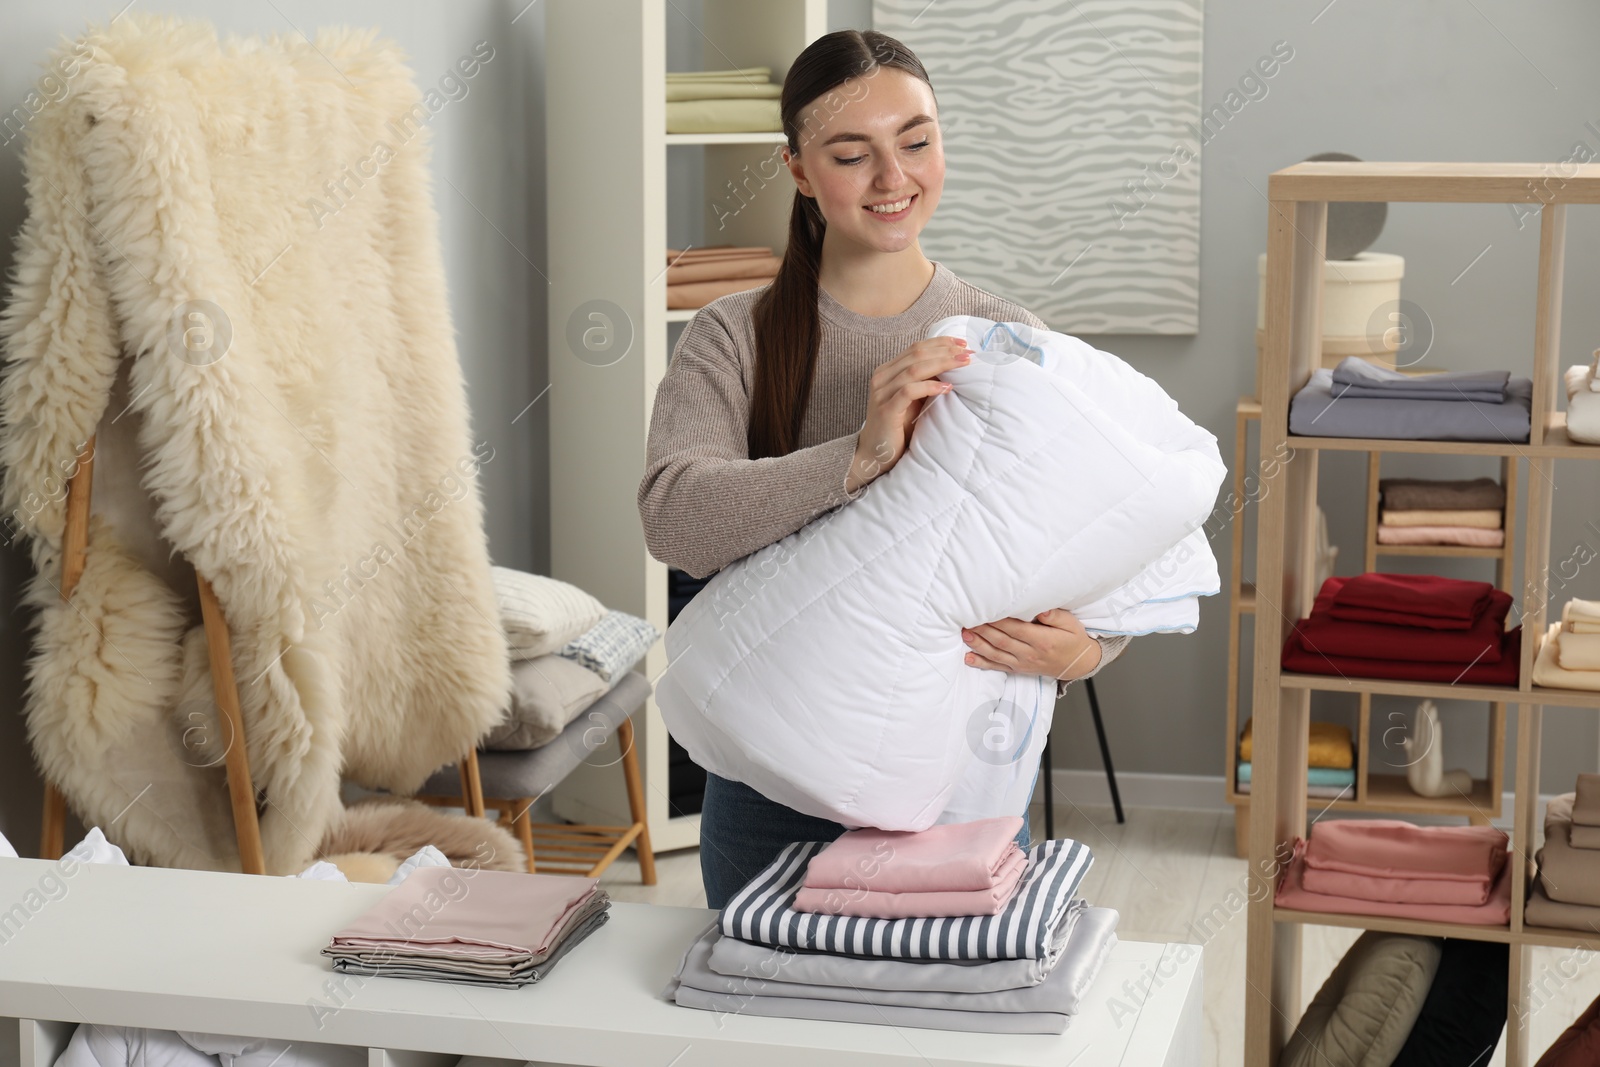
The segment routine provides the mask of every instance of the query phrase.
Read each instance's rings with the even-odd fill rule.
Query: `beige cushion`
[[[523,750],[537,748],[556,738],[572,720],[610,688],[609,683],[594,672],[569,659],[551,654],[512,663],[512,695],[506,718],[479,743],[481,748],[493,750]]]
[[[494,566],[492,570],[494,588],[512,659],[525,660],[555,652],[593,627],[607,612],[598,599],[576,586],[550,577]]]
[[[1359,937],[1316,994],[1286,1045],[1278,1067],[1389,1067],[1399,1053],[1419,1015],[1440,962],[1442,947],[1437,939],[1369,931]]]

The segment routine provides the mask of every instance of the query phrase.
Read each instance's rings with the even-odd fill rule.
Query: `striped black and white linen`
[[[733,896],[719,915],[724,935],[774,947],[824,951],[863,956],[940,960],[1038,959],[1047,956],[1052,932],[1093,860],[1090,850],[1079,841],[1060,839],[1041,842],[1029,850],[1028,865],[1014,895],[1002,911],[994,915],[902,918],[895,919],[802,912],[792,907],[811,857],[826,846],[827,842],[793,842],[773,862]]]

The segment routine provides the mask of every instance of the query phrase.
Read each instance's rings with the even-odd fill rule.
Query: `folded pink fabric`
[[[1366,915],[1377,915],[1476,925],[1505,925],[1509,922],[1512,864],[1504,864],[1486,903],[1478,906],[1403,903],[1379,901],[1314,892],[1304,887],[1305,857],[1305,842],[1296,840],[1292,859],[1280,882],[1275,899],[1278,907],[1315,912]]]
[[[1023,825],[1021,816],[1011,816],[937,825],[922,831],[887,831],[870,828],[847,831],[812,857],[802,885],[807,888],[899,893],[991,891],[1012,860],[1012,852],[1019,852],[1014,840]]]
[[[353,949],[386,949],[422,954],[438,954],[464,959],[500,959],[513,956],[528,956],[535,962],[546,958],[559,942],[569,918],[597,892],[598,878],[445,867],[419,868],[372,907],[332,937],[333,944]]]
[[[1377,541],[1381,544],[1463,545],[1481,547],[1500,547],[1504,545],[1505,531],[1501,529],[1486,529],[1471,527],[1432,525],[1410,526],[1393,526],[1381,524],[1377,527]]]
[[[999,914],[1012,899],[1027,864],[1026,854],[1013,841],[1010,858],[1006,861],[994,888],[966,891],[887,892],[839,888],[800,888],[792,906],[796,911],[843,915],[892,918],[986,915]]]
[[[1373,819],[1369,820],[1331,819],[1315,823],[1305,853],[1306,864],[1324,871],[1337,871],[1370,878],[1451,881],[1492,884],[1506,863],[1507,834],[1492,827],[1466,826],[1420,826],[1401,820]]]
[[[1305,889],[1312,892],[1367,900],[1411,904],[1482,905],[1488,901],[1492,886],[1491,880],[1475,881],[1408,877],[1384,878],[1353,874],[1344,871],[1319,869],[1308,865],[1303,871],[1302,882]]]

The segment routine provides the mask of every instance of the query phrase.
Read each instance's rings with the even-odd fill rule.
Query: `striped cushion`
[[[592,671],[608,682],[628,671],[641,659],[660,636],[660,631],[647,620],[620,611],[610,610],[595,625],[560,649],[557,654],[576,662]]]
[[[1081,842],[1064,839],[1044,841],[1030,849],[1028,867],[1010,903],[997,915],[893,919],[800,912],[792,907],[811,857],[828,842],[796,842],[786,846],[777,859],[737,892],[720,913],[721,930],[727,936],[776,947],[825,951],[862,956],[949,960],[1035,959],[1047,956],[1051,935],[1092,861],[1091,851]]]

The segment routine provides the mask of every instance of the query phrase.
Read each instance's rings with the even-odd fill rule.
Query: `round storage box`
[[[1383,306],[1398,303],[1405,259],[1400,255],[1370,252],[1360,252],[1353,260],[1325,261],[1323,305],[1323,337],[1328,338],[1361,338],[1382,333],[1391,325]],[[1265,329],[1266,268],[1267,256],[1264,251],[1258,257],[1258,329]]]

